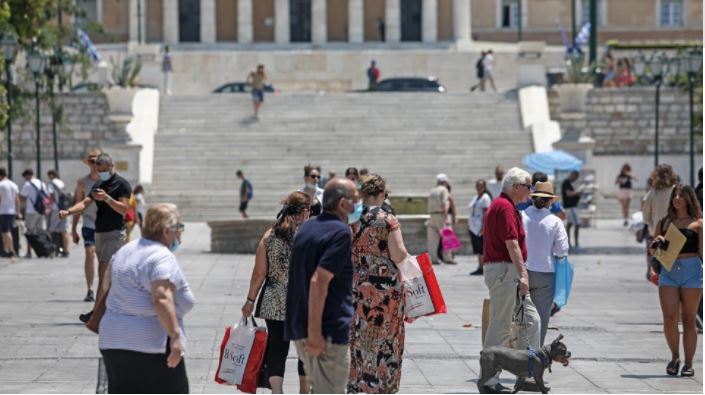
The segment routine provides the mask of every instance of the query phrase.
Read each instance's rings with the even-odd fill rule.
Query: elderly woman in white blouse
[[[544,344],[554,296],[554,286],[555,276],[554,257],[561,258],[567,256],[569,248],[568,237],[563,222],[556,216],[552,214],[549,209],[552,203],[557,199],[551,182],[537,182],[534,187],[534,191],[531,195],[532,205],[522,212],[523,223],[526,234],[527,258],[526,262],[529,278],[530,296],[538,312],[541,321],[540,344]]]
[[[100,322],[99,347],[106,366],[109,393],[189,393],[189,387],[183,356],[186,346],[183,317],[194,305],[194,297],[183,275],[174,253],[179,245],[184,226],[180,221],[178,210],[174,204],[162,203],[150,207],[144,219],[142,237],[127,244],[117,251],[109,263],[110,281],[105,314]]]

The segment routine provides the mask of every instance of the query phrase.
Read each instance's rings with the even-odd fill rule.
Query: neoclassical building
[[[406,42],[452,42],[476,40],[515,42],[521,25],[522,40],[540,40],[555,44],[562,43],[561,30],[570,34],[574,15],[577,27],[588,21],[588,0],[75,0],[86,10],[88,19],[100,22],[106,34],[94,35],[96,41],[163,43],[208,43],[274,43],[279,46],[291,43],[309,43],[317,45],[328,43],[358,43],[383,41],[379,22],[384,21],[384,40],[389,43]],[[618,39],[626,41],[666,40],[702,40],[703,0],[598,0],[599,41]]]

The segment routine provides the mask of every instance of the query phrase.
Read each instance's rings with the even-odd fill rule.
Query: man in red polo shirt
[[[528,274],[525,263],[527,253],[522,219],[515,205],[528,199],[531,186],[531,174],[516,167],[509,170],[503,178],[501,194],[493,200],[487,212],[484,223],[483,258],[484,279],[490,295],[490,321],[484,341],[483,348],[494,346],[507,346],[510,338],[512,317],[517,309],[517,287],[520,295],[525,298],[524,303],[523,324],[520,322],[516,349],[525,350],[527,346],[527,338],[530,345],[535,348],[539,347],[540,318],[529,296]],[[499,382],[499,373],[494,378],[487,382],[485,390],[489,393],[495,393],[507,390]]]

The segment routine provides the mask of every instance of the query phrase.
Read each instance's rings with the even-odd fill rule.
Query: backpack
[[[30,185],[37,191],[37,198],[32,204],[36,212],[43,215],[48,215],[52,212],[53,198],[45,193],[43,189],[39,188],[31,181],[29,181]]]
[[[69,208],[73,205],[73,198],[72,194],[63,192],[58,188],[54,182],[50,182],[52,186],[58,195],[59,197],[57,204],[59,210],[65,210]]]
[[[481,57],[476,63],[476,74],[478,78],[482,78],[484,75],[484,70],[483,61],[484,57]]]

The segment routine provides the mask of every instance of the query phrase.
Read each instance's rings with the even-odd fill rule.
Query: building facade
[[[273,43],[277,44],[302,43],[323,44],[327,43],[402,42],[454,42],[475,40],[517,42],[521,30],[523,40],[539,40],[558,45],[572,33],[573,14],[578,31],[589,19],[589,0],[75,0],[86,10],[87,18],[101,23],[105,34],[97,35],[96,41],[160,43],[172,44],[185,43]],[[702,40],[703,4],[701,0],[598,0],[599,42],[614,39],[625,41],[685,40]]]

